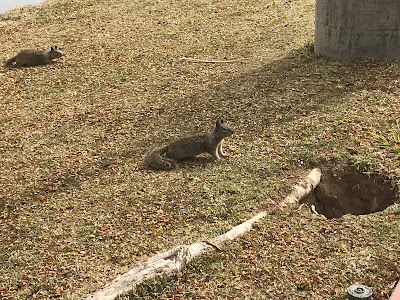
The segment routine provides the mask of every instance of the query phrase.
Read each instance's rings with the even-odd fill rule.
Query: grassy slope
[[[357,149],[353,159],[392,176],[399,172],[392,156],[376,148],[368,131],[386,134],[395,126],[400,111],[398,74],[400,70],[398,63],[361,62],[357,63],[335,62],[316,57],[310,51],[313,34],[313,1],[178,1],[61,0],[15,10],[0,17],[1,55],[10,57],[22,48],[46,48],[55,43],[65,49],[66,56],[52,65],[0,73],[0,161],[0,266],[1,270],[0,295],[5,298],[76,297],[99,287],[140,260],[178,244],[191,242],[221,233],[231,226],[270,206],[287,192],[299,173],[323,159],[348,156],[346,148]],[[282,213],[265,220],[253,234],[234,244],[227,253],[211,256],[194,264],[185,281],[173,281],[161,298],[172,294],[208,298],[217,294],[240,298],[266,295],[281,297],[286,292],[293,297],[322,297],[328,290],[333,299],[344,292],[344,287],[357,281],[373,285],[375,290],[385,292],[396,277],[398,257],[399,206],[394,206],[391,211],[362,217],[347,216],[344,220],[328,221],[303,211]],[[183,135],[208,130],[218,114],[224,116],[238,132],[227,143],[231,158],[215,163],[207,159],[186,163],[174,172],[151,172],[140,167],[146,150]],[[183,56],[215,60],[246,58],[243,62],[224,64],[189,63],[179,59]],[[350,240],[354,234],[361,242],[342,251],[340,242],[344,234]],[[324,257],[323,248],[334,254],[330,260]],[[325,273],[334,277],[325,288]],[[373,281],[367,267],[378,280]],[[358,257],[368,261],[357,263]]]

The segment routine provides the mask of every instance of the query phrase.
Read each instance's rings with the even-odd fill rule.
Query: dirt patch
[[[387,177],[380,174],[371,174],[358,171],[350,161],[343,161],[341,162],[328,162],[320,167],[322,172],[321,182],[309,197],[305,198],[303,202],[310,205],[314,205],[317,212],[324,215],[328,218],[338,218],[346,214],[360,215],[372,213],[386,209],[390,205],[394,204],[397,198],[397,192],[391,180]]]

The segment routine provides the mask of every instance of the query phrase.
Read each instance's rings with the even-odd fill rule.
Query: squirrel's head
[[[54,58],[58,58],[64,55],[64,52],[63,54],[62,49],[55,45],[50,48],[51,57]]]
[[[217,132],[219,132],[222,138],[228,137],[234,133],[234,130],[228,125],[226,123],[221,117],[218,117],[215,128]]]

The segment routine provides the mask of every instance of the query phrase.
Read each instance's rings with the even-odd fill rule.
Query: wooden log
[[[235,239],[251,230],[254,223],[268,215],[268,211],[263,211],[246,221],[234,227],[227,232],[210,240],[199,242],[189,245],[181,245],[174,248],[151,257],[148,261],[137,264],[129,271],[119,276],[100,290],[84,298],[86,300],[104,300],[113,299],[122,293],[127,292],[143,281],[154,278],[172,276],[178,274],[192,259],[205,253],[220,250],[227,242]],[[309,174],[306,179],[297,184],[293,192],[278,204],[278,208],[283,208],[298,202],[303,197],[312,191],[320,181],[321,173],[320,169],[313,169]]]
[[[278,203],[278,207],[283,208],[294,204],[297,203],[303,198],[307,195],[319,184],[321,177],[321,170],[317,168],[314,168],[308,175],[305,179],[300,182],[294,187],[294,191],[283,200],[282,201]]]

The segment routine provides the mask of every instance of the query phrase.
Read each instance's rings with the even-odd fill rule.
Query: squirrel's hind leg
[[[172,159],[167,157],[165,151],[166,153],[166,148],[160,148],[154,150],[145,155],[144,165],[152,169],[157,170],[171,170],[175,168],[176,168],[176,164],[175,160]]]

